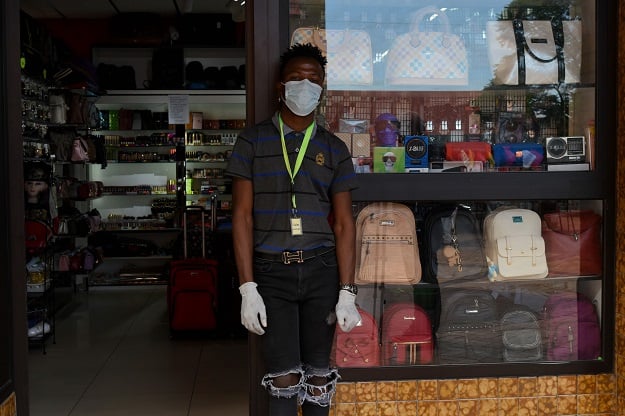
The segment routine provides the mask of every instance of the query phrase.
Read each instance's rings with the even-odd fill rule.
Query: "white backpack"
[[[539,215],[532,210],[506,207],[500,207],[485,217],[483,230],[485,250],[489,264],[489,279],[496,281],[516,279],[536,279],[545,278],[548,273],[544,241],[542,237],[541,220]]]

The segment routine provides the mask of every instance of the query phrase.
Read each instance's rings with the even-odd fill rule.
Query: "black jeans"
[[[334,310],[338,299],[339,277],[335,250],[332,250],[301,263],[284,264],[259,258],[254,259],[254,278],[258,285],[258,290],[264,301],[267,313],[267,327],[262,338],[263,354],[267,373],[263,379],[263,384],[270,394],[271,416],[294,416],[297,411],[297,403],[301,403],[305,415],[327,415],[338,377],[336,370],[329,368],[330,357],[336,322]],[[286,375],[297,375],[298,383],[285,387],[274,387],[273,378]],[[318,387],[309,382],[310,378],[315,376],[327,379],[327,384]]]

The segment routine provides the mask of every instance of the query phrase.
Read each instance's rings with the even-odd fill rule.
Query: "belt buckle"
[[[287,265],[291,263],[292,262],[303,263],[304,259],[303,258],[303,251],[301,250],[291,252],[287,251],[282,252],[282,257],[283,263]]]

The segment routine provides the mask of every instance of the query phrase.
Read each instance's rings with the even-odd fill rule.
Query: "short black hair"
[[[327,62],[327,60],[320,48],[310,43],[302,44],[298,43],[293,45],[282,54],[280,58],[280,65],[279,69],[281,77],[287,64],[292,60],[298,58],[311,58],[317,61],[321,66],[325,74],[325,69]]]

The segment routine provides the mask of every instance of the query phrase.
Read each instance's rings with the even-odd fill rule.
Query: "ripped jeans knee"
[[[307,367],[304,372],[302,394],[300,397],[300,403],[306,401],[321,406],[325,407],[329,406],[336,390],[336,385],[340,377],[337,369],[318,369],[310,367]]]
[[[296,368],[277,373],[269,373],[263,376],[261,384],[268,392],[271,396],[278,398],[291,398],[297,396],[300,398],[304,380],[304,373],[301,367]]]
[[[336,385],[340,377],[337,369],[318,369],[306,366],[306,369],[296,368],[277,373],[268,373],[262,379],[261,384],[268,392],[272,396],[278,398],[292,398],[297,396],[298,402],[301,405],[304,401],[325,407],[329,406],[336,390]]]

